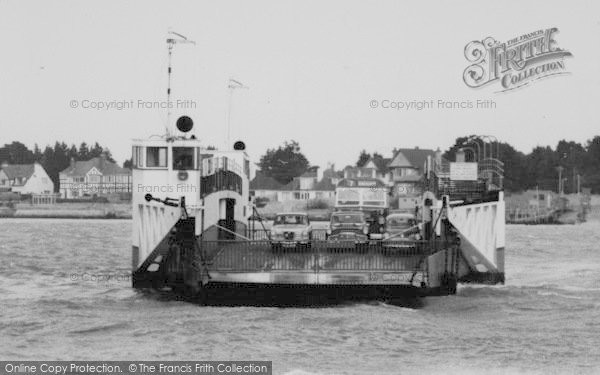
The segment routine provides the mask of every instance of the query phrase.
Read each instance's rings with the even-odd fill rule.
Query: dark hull
[[[209,283],[199,290],[191,290],[182,285],[167,289],[177,298],[202,305],[217,306],[251,306],[274,307],[309,307],[330,306],[351,303],[381,302],[396,305],[415,307],[422,305],[421,297],[439,295],[449,295],[448,291],[437,288],[419,288],[411,286],[385,285],[376,286],[358,285],[354,286],[342,285],[300,285],[278,284],[226,283]]]

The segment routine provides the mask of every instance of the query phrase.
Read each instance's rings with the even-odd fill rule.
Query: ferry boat
[[[367,247],[356,248],[351,244],[312,237],[309,245],[288,251],[277,251],[270,236],[257,237],[256,211],[249,193],[250,159],[243,142],[236,142],[230,150],[206,149],[195,136],[189,135],[192,125],[191,119],[184,116],[177,121],[179,132],[160,138],[133,140],[133,242],[132,247],[133,287],[138,288],[166,289],[198,297],[209,304],[211,300],[264,299],[277,303],[278,299],[301,298],[307,295],[358,298],[392,298],[405,295],[435,295],[456,293],[458,282],[499,283],[504,282],[504,234],[505,228],[503,192],[485,178],[486,171],[479,170],[474,180],[456,180],[431,158],[427,160],[423,182],[424,192],[420,204],[420,240],[403,239],[399,245],[391,241],[370,241]],[[456,167],[463,167],[464,162],[458,162]]]
[[[484,151],[477,161],[466,162],[462,153],[453,164],[430,157],[426,160],[420,198],[418,202],[420,235],[398,241],[381,239],[356,247],[354,241],[333,240],[313,235],[304,246],[278,249],[260,217],[249,193],[250,161],[245,144],[240,141],[223,150],[208,149],[193,133],[193,120],[184,115],[176,121],[177,131],[168,128],[164,137],[133,140],[133,203],[132,274],[133,287],[166,290],[197,298],[205,303],[287,304],[314,298],[320,301],[332,299],[391,299],[398,297],[455,294],[459,282],[504,283],[505,211],[502,187],[502,162]],[[388,206],[385,185],[376,181],[346,180],[339,187],[336,203],[338,209],[379,210]],[[168,38],[169,56],[176,40]]]

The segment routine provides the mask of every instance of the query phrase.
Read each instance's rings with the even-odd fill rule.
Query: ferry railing
[[[245,236],[252,240],[263,240],[265,241],[270,239],[272,233],[270,229],[256,228],[247,228]],[[327,229],[313,229],[312,234],[312,240],[327,240]]]
[[[202,162],[202,176],[205,177],[214,174],[219,170],[230,171],[238,175],[242,176],[242,169],[240,165],[234,159],[223,156],[218,157],[214,157],[205,159]]]
[[[266,241],[201,241],[198,255],[209,270],[224,272],[252,272],[285,271],[311,272],[336,271],[412,271],[422,267],[424,257],[436,251],[441,246],[433,245],[430,241],[414,240],[405,240],[397,241],[372,241],[364,243],[356,243],[352,241],[330,241],[314,240],[308,243],[281,243]]]

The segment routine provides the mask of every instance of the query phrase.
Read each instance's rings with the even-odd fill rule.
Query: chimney
[[[107,157],[106,152],[102,152],[100,156],[100,165],[99,165],[101,169],[104,168],[105,162],[106,164]]]
[[[72,169],[75,165],[75,160],[72,156],[70,159],[70,166]]]
[[[456,162],[465,162],[465,153],[463,149],[462,148],[457,150],[455,158],[456,160]]]
[[[442,154],[443,154],[439,147],[438,147],[435,152],[435,163],[439,166],[441,166],[442,160]]]

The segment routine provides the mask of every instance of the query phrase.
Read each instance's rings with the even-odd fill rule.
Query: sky
[[[457,137],[472,134],[492,135],[526,153],[538,145],[554,145],[562,139],[584,142],[600,133],[599,109],[600,89],[600,1],[530,1],[517,3],[492,1],[288,1],[59,1],[0,0],[0,144],[20,141],[31,147],[36,143],[43,147],[56,141],[97,143],[109,147],[117,162],[130,158],[131,140],[164,133],[168,115],[165,108],[149,108],[166,101],[167,75],[167,32],[172,29],[197,43],[175,45],[172,60],[172,121],[184,114],[194,118],[194,134],[207,145],[225,146],[228,121],[231,125],[231,142],[243,139],[253,160],[287,140],[297,140],[311,164],[325,166],[329,161],[340,167],[355,163],[362,148],[390,158],[393,147],[449,148]],[[529,32],[557,27],[556,44],[574,55],[564,60],[568,74],[540,80],[515,91],[499,92],[499,84],[473,89],[463,83],[463,72],[469,64],[463,53],[467,43],[491,36],[504,42]],[[492,100],[495,109],[438,108],[402,110],[382,108],[383,103],[428,100],[458,102]],[[230,77],[242,82],[249,89],[227,90]],[[112,103],[113,107],[98,109],[99,103]],[[130,105],[117,110],[118,103]]]

